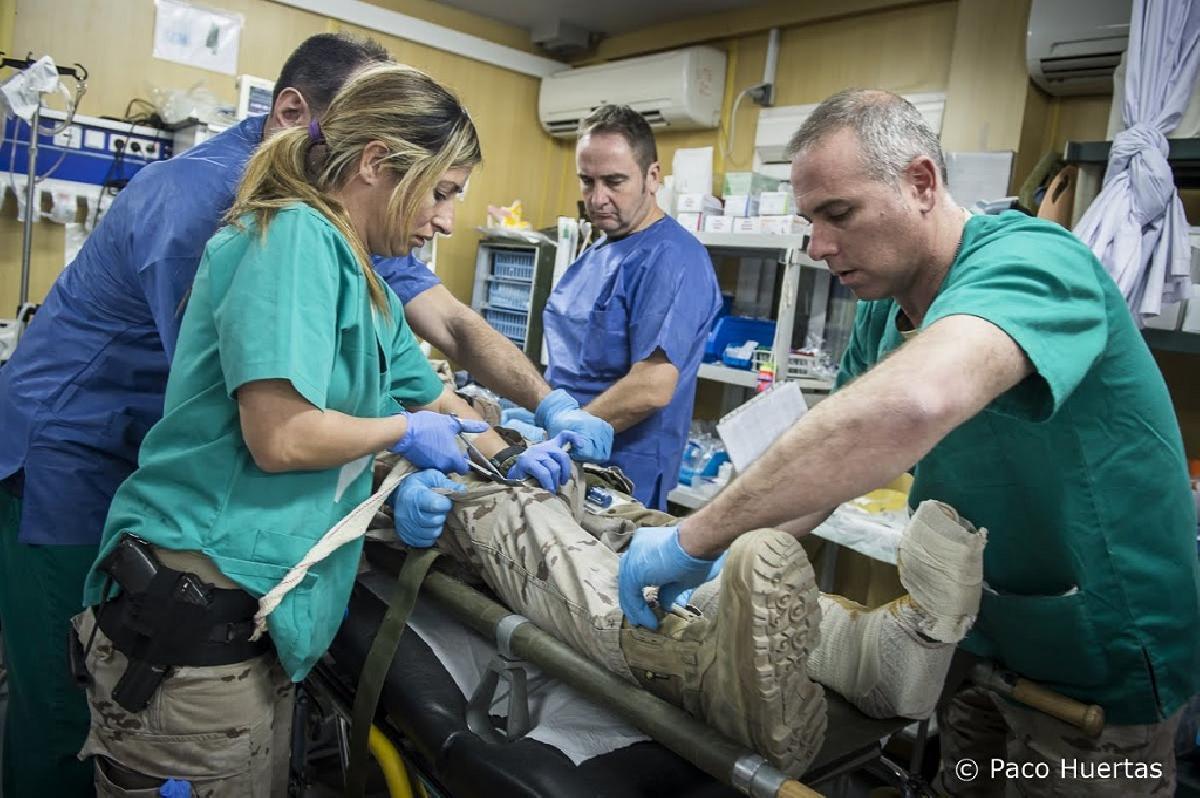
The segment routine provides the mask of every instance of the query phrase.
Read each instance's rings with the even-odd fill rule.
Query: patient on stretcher
[[[910,594],[872,611],[839,597],[818,593],[806,554],[793,536],[766,528],[743,536],[731,548],[719,577],[697,589],[687,607],[659,608],[661,622],[657,632],[627,624],[617,602],[617,572],[620,553],[637,527],[674,525],[676,518],[644,507],[628,497],[630,487],[618,470],[576,465],[575,475],[557,495],[535,486],[504,486],[473,476],[453,477],[468,489],[458,493],[437,546],[493,591],[507,606],[614,673],[662,697],[763,756],[792,777],[801,775],[820,749],[826,729],[826,704],[822,686],[837,690],[863,712],[874,717],[925,717],[932,713],[955,648],[977,614],[982,576],[982,551],[986,536],[944,505],[926,501],[917,510],[903,534],[898,557],[900,579]],[[398,544],[390,520],[381,513],[372,525],[371,537]],[[601,486],[615,501],[604,510],[584,502],[588,486]],[[396,460],[384,458],[377,466],[386,472]]]

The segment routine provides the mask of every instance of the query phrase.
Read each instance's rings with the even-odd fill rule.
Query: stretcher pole
[[[517,625],[507,643],[512,653],[537,665],[546,672],[586,694],[603,705],[611,707],[649,736],[720,781],[754,798],[819,798],[819,794],[797,781],[788,779],[781,771],[673,705],[626,681],[586,658],[532,623],[526,622]],[[474,589],[449,576],[433,571],[426,576],[424,586],[428,593],[445,606],[462,622],[490,639],[495,639],[498,623],[514,614]]]

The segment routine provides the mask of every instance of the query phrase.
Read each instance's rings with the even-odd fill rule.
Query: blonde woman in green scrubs
[[[189,782],[195,794],[222,796],[279,795],[285,788],[290,684],[303,678],[327,647],[341,622],[362,546],[347,544],[316,565],[269,618],[269,644],[248,641],[256,599],[272,588],[324,533],[370,493],[372,454],[390,448],[426,470],[466,471],[454,437],[461,431],[482,432],[487,425],[438,412],[453,409],[407,326],[398,297],[374,274],[368,253],[400,257],[453,225],[453,201],[482,155],[474,125],[457,99],[422,72],[388,63],[370,67],[350,79],[318,122],[281,132],[262,145],[248,166],[226,226],[210,240],[189,298],[167,391],[164,416],[144,441],[138,470],[118,490],[108,517],[99,557],[86,582],[86,611],[74,620],[93,722],[82,755],[95,755],[97,789],[103,795],[155,795],[169,782]],[[142,585],[146,552],[160,562],[158,581]],[[443,474],[430,473],[429,483],[451,485]]]

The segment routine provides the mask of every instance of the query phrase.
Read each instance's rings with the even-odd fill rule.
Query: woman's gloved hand
[[[452,502],[447,496],[434,492],[435,488],[448,489],[457,492],[465,491],[465,486],[455,482],[438,470],[429,469],[411,474],[402,481],[390,498],[393,508],[394,524],[397,536],[408,546],[418,548],[427,548],[433,545],[442,532],[446,517],[452,507]]]
[[[535,443],[546,439],[546,431],[536,425],[533,412],[523,407],[515,406],[503,410],[501,416],[501,426],[511,429],[517,432],[528,441]]]
[[[571,475],[570,458],[564,447],[567,443],[573,447],[577,446],[581,436],[569,431],[559,433],[549,440],[529,446],[524,452],[518,455],[507,475],[507,479],[521,479],[532,476],[544,490],[556,492],[567,482]]]
[[[460,449],[456,437],[459,432],[477,433],[487,431],[490,426],[482,420],[460,419],[454,416],[430,411],[420,411],[413,413],[405,413],[407,420],[406,434],[390,448],[391,452],[403,456],[419,468],[431,468],[446,473],[464,474],[469,470],[466,456]]]
[[[569,430],[580,436],[580,443],[572,447],[571,456],[576,460],[601,463],[610,459],[614,430],[609,423],[583,410],[575,399],[563,389],[557,389],[548,394],[538,405],[535,415],[535,423],[552,435]]]
[[[679,527],[647,527],[638,529],[634,534],[627,549],[620,558],[618,576],[619,603],[624,614],[631,623],[654,630],[658,628],[658,619],[645,600],[643,588],[659,585],[659,604],[665,611],[669,609],[683,590],[696,587],[706,581],[719,559],[710,560],[694,557],[685,552],[679,542]]]

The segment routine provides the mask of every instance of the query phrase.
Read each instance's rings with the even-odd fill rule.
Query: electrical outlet
[[[78,149],[83,146],[83,133],[82,128],[78,125],[71,125],[66,129],[57,134],[53,138],[53,145],[60,147]]]
[[[159,142],[152,139],[146,139],[118,134],[111,134],[108,143],[108,150],[113,153],[125,153],[127,156],[146,159],[154,159],[159,152]]]

